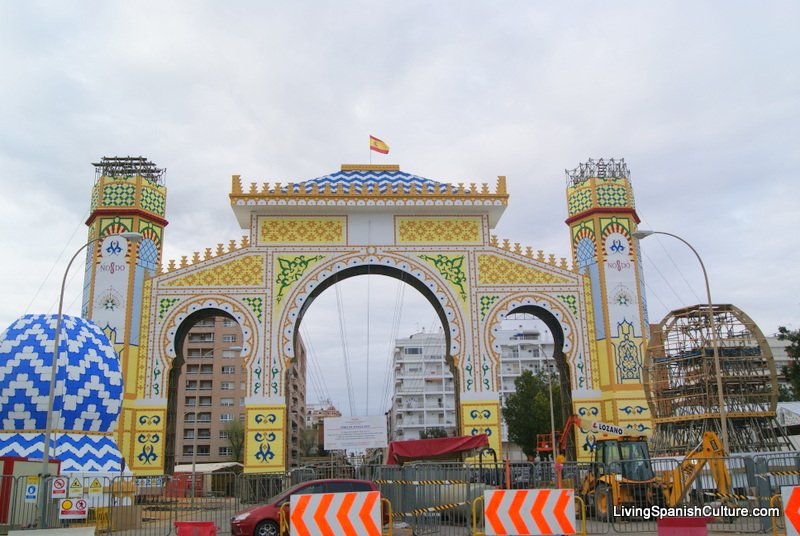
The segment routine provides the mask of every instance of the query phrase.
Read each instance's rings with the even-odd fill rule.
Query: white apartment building
[[[393,360],[394,378],[394,393],[389,414],[390,436],[392,440],[419,439],[422,431],[441,427],[450,435],[456,435],[455,389],[451,369],[445,362],[445,336],[441,331],[436,333],[421,332],[396,341]],[[557,372],[553,358],[553,339],[548,331],[529,322],[524,326],[497,332],[501,348],[500,378],[501,402],[515,390],[514,381],[524,370],[531,370],[534,374],[542,371]],[[507,428],[504,422],[501,428],[504,453],[515,459],[524,459],[520,449],[514,445],[508,443]]]

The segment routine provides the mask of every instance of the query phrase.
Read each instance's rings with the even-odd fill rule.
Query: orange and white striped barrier
[[[381,536],[381,497],[379,491],[363,492],[309,494],[292,495],[290,503],[290,536]]]
[[[573,489],[526,489],[522,490],[488,490],[484,492],[485,536],[516,535],[525,536],[529,535],[576,534],[574,493]]]

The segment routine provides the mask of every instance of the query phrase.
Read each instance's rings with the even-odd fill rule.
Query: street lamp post
[[[731,453],[729,442],[727,416],[723,392],[722,373],[720,364],[719,347],[716,322],[713,309],[713,305],[707,271],[703,262],[699,254],[691,244],[679,236],[666,232],[639,229],[632,236],[640,240],[654,234],[664,235],[672,237],[684,243],[693,252],[700,264],[703,273],[706,292],[707,304],[707,312],[712,346],[718,401],[720,416],[722,441],[725,452],[729,454]]]
[[[97,241],[113,236],[119,236],[134,243],[140,242],[143,238],[142,234],[134,232],[125,232],[116,234],[96,237],[89,240],[76,251],[66,267],[62,281],[54,337],[54,343],[50,377],[48,410],[46,420],[46,427],[43,439],[43,448],[39,508],[39,528],[46,529],[46,512],[47,500],[45,490],[45,482],[49,474],[49,461],[50,441],[53,431],[53,412],[58,366],[60,337],[63,318],[63,306],[66,282],[71,265],[80,253],[90,245]]]
[[[550,411],[551,445],[553,461],[556,462],[558,455],[558,447],[556,443],[556,439],[554,415],[553,390],[552,389],[552,377],[553,375],[548,363],[547,369],[548,379],[549,409]],[[540,340],[539,349],[539,354],[545,357],[545,364],[548,358],[543,349]],[[544,333],[549,333],[546,329]]]
[[[192,462],[192,475],[191,484],[192,488],[191,493],[191,510],[193,511],[195,507],[196,487],[196,468],[197,446],[197,442],[199,431],[197,427],[198,421],[198,412],[195,412],[193,439]]]

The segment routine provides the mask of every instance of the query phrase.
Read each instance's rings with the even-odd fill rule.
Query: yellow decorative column
[[[640,273],[640,259],[637,251],[633,249],[632,233],[639,221],[635,208],[627,165],[623,161],[601,160],[583,164],[568,173],[567,197],[569,214],[567,222],[570,228],[574,260],[579,270],[589,281],[591,309],[587,311],[593,331],[592,367],[598,370],[591,390],[595,395],[576,402],[578,416],[620,425],[630,432],[649,434],[652,428],[651,414],[643,392],[643,361],[648,333],[648,326]],[[587,440],[591,448],[594,437]]]

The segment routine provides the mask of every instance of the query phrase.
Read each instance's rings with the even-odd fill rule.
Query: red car
[[[326,479],[304,482],[294,486],[272,498],[265,504],[251,507],[236,514],[231,520],[231,536],[280,536],[279,519],[279,512],[282,506],[289,502],[293,494],[337,493],[379,491],[378,487],[371,481],[348,479]],[[384,524],[387,517],[384,513]],[[288,506],[283,509],[288,512]]]

